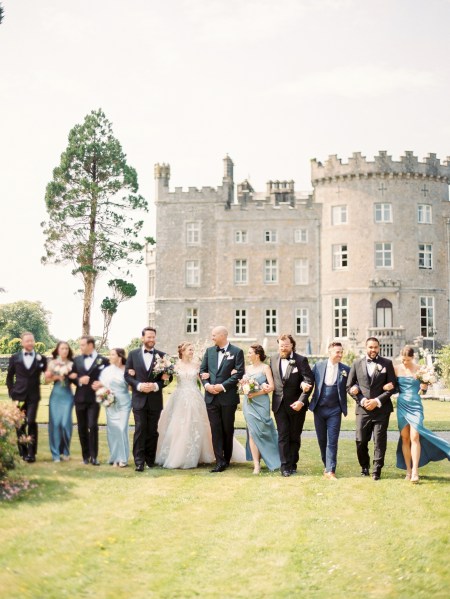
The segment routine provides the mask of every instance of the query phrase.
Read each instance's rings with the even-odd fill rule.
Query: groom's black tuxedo
[[[284,376],[282,376],[280,368],[281,355],[277,354],[271,357],[270,364],[272,370],[275,386],[272,398],[272,407],[277,425],[280,457],[282,471],[296,471],[301,443],[301,435],[308,407],[308,393],[302,392],[301,383],[305,382],[312,385],[314,380],[307,358],[293,351],[288,365]],[[304,404],[300,411],[295,411],[290,405],[298,400]]]
[[[205,400],[211,428],[213,447],[218,467],[229,465],[233,449],[234,426],[235,412],[240,399],[237,390],[238,379],[242,379],[245,372],[245,364],[243,350],[228,343],[219,367],[219,351],[215,345],[206,350],[200,368],[200,374],[209,373],[209,379],[201,381],[205,387]],[[209,393],[206,388],[208,384],[214,385],[219,384],[223,386],[224,390],[218,394]],[[236,373],[231,374],[234,369]]]
[[[30,368],[26,368],[24,361],[24,355],[23,350],[11,356],[9,362],[6,382],[9,395],[12,400],[20,402],[20,409],[26,413],[26,422],[18,429],[17,434],[18,438],[28,435],[32,438],[32,442],[28,444],[24,444],[18,443],[19,452],[22,457],[34,459],[37,451],[38,433],[38,428],[36,422],[36,418],[40,396],[40,374],[46,370],[47,361],[45,357],[35,353],[33,361]]]
[[[369,377],[367,365],[367,356],[356,360],[351,367],[348,378],[347,391],[350,391],[352,386],[357,385],[360,391],[354,398],[356,402],[356,440],[358,460],[362,468],[369,468],[370,460],[368,445],[373,432],[374,444],[374,473],[379,475],[383,466],[387,443],[387,431],[390,415],[393,410],[391,398],[393,391],[384,391],[382,387],[388,383],[396,384],[396,378],[394,368],[391,360],[379,356],[374,360],[375,364],[373,375]],[[376,407],[370,411],[365,409],[361,404],[362,398],[371,399],[377,398],[381,402],[381,407]]]
[[[96,461],[98,454],[98,421],[100,410],[100,404],[96,402],[96,393],[92,388],[92,383],[99,380],[100,375],[104,368],[109,365],[109,360],[104,356],[97,354],[91,366],[87,369],[85,365],[85,355],[76,356],[73,363],[72,372],[76,374],[77,378],[71,381],[76,385],[74,402],[77,419],[78,431],[82,453],[83,460],[87,460]],[[89,376],[89,383],[86,385],[82,385],[79,380],[83,376]]]
[[[172,377],[167,381],[162,381],[162,373],[153,377],[153,370],[157,356],[165,356],[164,352],[154,349],[150,367],[147,371],[143,356],[143,347],[130,351],[127,360],[125,370],[125,379],[132,388],[132,405],[135,422],[135,430],[133,442],[133,455],[136,466],[143,466],[146,462],[149,467],[154,466],[158,437],[158,423],[163,406],[163,387],[171,381]],[[148,393],[140,392],[137,387],[142,383],[158,383],[158,390]],[[135,374],[131,375],[128,370],[134,370]]]

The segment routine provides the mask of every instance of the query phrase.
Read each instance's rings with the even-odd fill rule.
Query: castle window
[[[332,209],[332,225],[339,225],[346,224],[348,223],[347,212],[347,206],[345,205],[342,205],[338,206],[333,206]]]
[[[186,267],[185,276],[186,286],[195,286],[195,287],[200,285],[200,261],[196,260],[186,261]]]
[[[294,277],[295,285],[307,285],[309,282],[309,263],[307,258],[301,258],[295,259],[294,266]]]
[[[344,269],[348,268],[348,248],[347,244],[337,244],[332,246],[332,266],[333,270],[337,270]]]
[[[264,231],[264,239],[265,243],[276,243],[277,241],[277,231],[275,230],[268,230]]]
[[[235,243],[247,243],[248,238],[246,230],[239,230],[235,231]]]
[[[235,309],[235,335],[247,335],[247,309]]]
[[[153,270],[149,270],[148,275],[148,294],[151,298],[155,296],[155,270],[151,269]]]
[[[246,259],[237,259],[234,263],[234,284],[248,284],[248,263]]]
[[[392,243],[388,242],[383,242],[379,243],[375,243],[375,268],[393,268],[393,258]]]
[[[334,338],[340,338],[347,337],[348,333],[348,298],[344,297],[339,298],[334,298],[333,312],[334,332]]]
[[[392,222],[392,204],[388,203],[377,203],[374,205],[375,215],[375,223],[388,223]]]
[[[428,244],[420,243],[418,246],[418,253],[419,269],[432,269],[433,267],[432,244]]]
[[[187,245],[200,245],[201,241],[200,229],[201,225],[199,222],[187,222],[186,225],[186,241]]]
[[[376,305],[376,326],[382,328],[389,328],[393,326],[392,309],[392,304],[388,299],[383,299],[378,301]],[[384,352],[383,355],[387,355]]]
[[[296,229],[294,232],[294,242],[297,243],[308,243],[308,230],[306,229]]]
[[[420,224],[432,224],[432,206],[428,204],[419,204],[418,206],[418,210],[417,215],[419,225]]]
[[[264,284],[274,284],[278,283],[278,263],[277,259],[267,259],[264,263]]]
[[[193,333],[198,333],[198,308],[186,308],[186,334]]]
[[[297,308],[295,314],[295,325],[296,335],[309,335],[309,312],[308,308]]]
[[[277,309],[265,309],[265,335],[274,335],[278,334],[278,314]]]
[[[434,297],[430,296],[424,296],[420,298],[420,334],[425,338],[433,338],[434,328]]]

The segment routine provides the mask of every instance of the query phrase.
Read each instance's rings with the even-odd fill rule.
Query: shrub
[[[12,338],[8,343],[8,353],[13,354],[19,351],[20,351],[21,347],[22,347],[20,338]]]
[[[7,472],[15,467],[15,460],[18,454],[16,443],[16,431],[22,424],[24,420],[24,415],[14,403],[9,401],[0,401],[0,479],[6,478]]]
[[[42,342],[36,342],[35,345],[35,352],[43,354],[46,350],[46,347],[44,343]]]
[[[9,353],[8,346],[10,339],[8,336],[3,336],[5,337],[0,338],[0,354],[7,354]]]

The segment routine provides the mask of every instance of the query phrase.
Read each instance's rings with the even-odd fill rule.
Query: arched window
[[[380,328],[389,328],[393,326],[392,309],[392,304],[388,299],[383,299],[378,301],[376,305],[376,326]]]

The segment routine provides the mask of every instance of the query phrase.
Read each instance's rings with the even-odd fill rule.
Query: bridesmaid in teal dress
[[[273,391],[274,386],[272,374],[269,366],[263,363],[266,358],[263,347],[257,344],[252,344],[249,349],[248,356],[250,364],[246,369],[246,374],[257,381],[260,387],[258,391],[244,395],[243,410],[247,425],[247,442],[246,447],[247,461],[253,459],[254,465],[253,474],[259,474],[261,470],[260,462],[261,456],[270,471],[281,468],[278,446],[278,436],[270,412],[270,399],[268,393]]]
[[[99,380],[101,385],[112,391],[115,398],[114,403],[110,406],[105,408],[107,420],[107,437],[110,453],[109,463],[115,466],[126,467],[128,463],[129,453],[129,437],[128,426],[131,407],[131,400],[128,385],[124,379],[126,357],[125,352],[122,348],[110,349],[109,360],[111,364],[102,371]]]
[[[400,437],[397,449],[397,467],[408,471],[405,478],[413,483],[419,483],[418,468],[427,464],[431,461],[438,461],[444,459],[450,459],[450,446],[448,442],[427,429],[423,426],[424,416],[422,401],[419,394],[419,390],[426,390],[428,384],[420,382],[415,376],[420,367],[414,360],[414,349],[410,346],[405,346],[401,352],[402,363],[396,367],[396,374],[398,381],[399,393],[397,401],[397,417]]]
[[[66,342],[60,341],[52,353],[53,359],[49,362],[45,376],[48,382],[53,381],[54,385],[50,396],[49,405],[49,423],[48,428],[50,451],[54,462],[66,461],[70,459],[70,447],[73,427],[72,420],[72,414],[74,399],[68,376],[72,368],[73,360],[73,355],[72,350]]]

